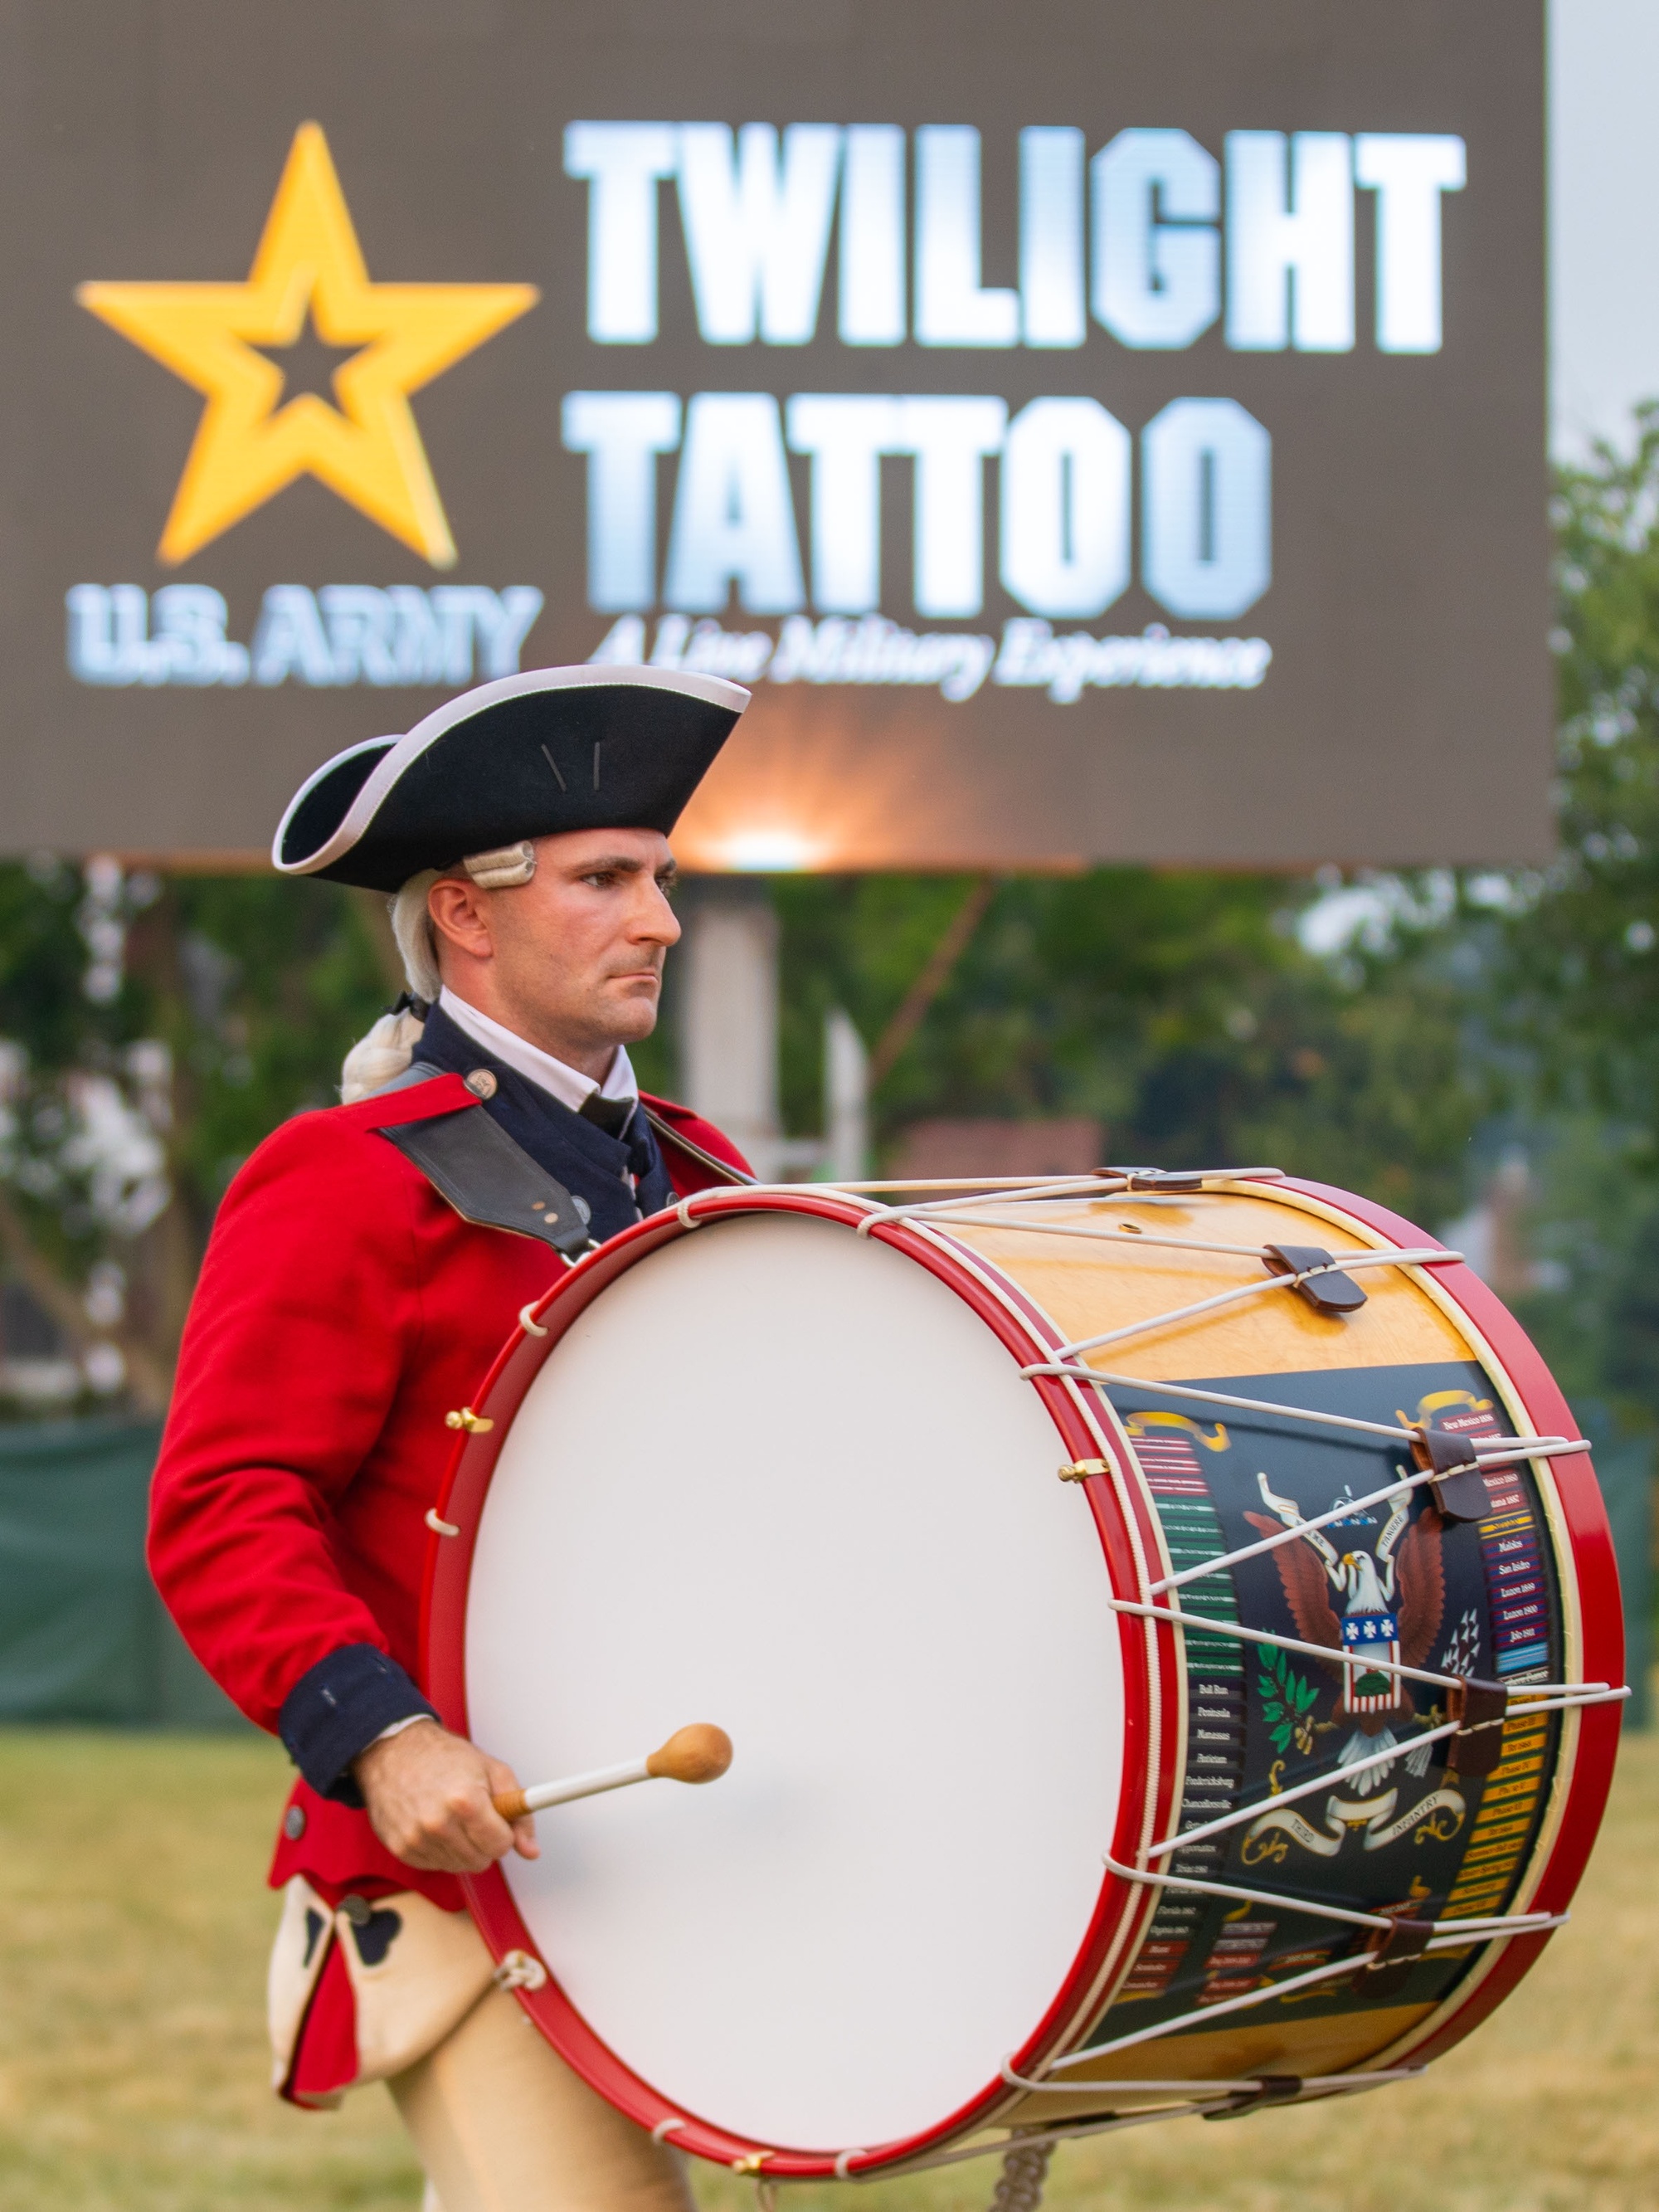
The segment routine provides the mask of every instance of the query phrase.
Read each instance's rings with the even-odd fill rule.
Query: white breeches
[[[559,2058],[508,1993],[493,1988],[433,2051],[387,2083],[428,2175],[428,2212],[692,2212],[682,2160],[608,2105]]]
[[[426,2212],[694,2212],[680,2154],[658,2143],[600,2098],[555,2053],[509,1992],[496,1984],[492,1958],[467,1914],[446,1912],[416,1892],[378,1899],[368,1932],[344,1907],[332,1911],[301,1877],[289,1881],[272,1955],[269,2002],[276,2087],[287,2083],[307,2013],[332,1946],[338,1945],[355,2003],[356,2087],[386,2080],[429,2178]],[[305,2102],[337,2105],[343,2090],[305,2098]]]

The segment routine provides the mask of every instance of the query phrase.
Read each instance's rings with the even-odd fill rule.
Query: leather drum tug
[[[661,2140],[764,2178],[864,2175],[1066,2139],[1166,2112],[1218,2118],[1401,2081],[1452,2046],[1504,1999],[1564,1917],[1600,1821],[1616,1744],[1623,1648],[1613,1551],[1589,1462],[1559,1392],[1516,1323],[1454,1253],[1360,1198],[1252,1170],[1171,1175],[1124,1170],[1040,1184],[703,1191],[582,1258],[503,1350],[455,1452],[427,1577],[426,1683],[447,1721],[531,1776],[592,1769],[699,1712],[730,1731],[736,1759],[715,1789],[614,1791],[543,1814],[539,1861],[509,1860],[470,1885],[471,1908],[494,1952],[538,1959],[548,1978],[518,2001],[586,2081]]]

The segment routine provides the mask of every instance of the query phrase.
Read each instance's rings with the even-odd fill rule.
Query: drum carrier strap
[[[671,1146],[713,1172],[721,1182],[731,1185],[755,1186],[758,1178],[723,1160],[678,1130],[672,1123],[640,1101],[641,1111],[660,1143]]]
[[[544,1242],[570,1266],[593,1245],[586,1205],[538,1164],[487,1112],[466,1106],[424,1120],[383,1126],[377,1132],[410,1159],[463,1218],[477,1225],[491,1226]],[[401,1090],[435,1077],[442,1072],[418,1061],[386,1090]]]

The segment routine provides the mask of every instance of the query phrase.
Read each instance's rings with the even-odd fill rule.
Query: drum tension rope
[[[1138,1869],[1119,1861],[1109,1852],[1103,1855],[1103,1863],[1120,1879],[1133,1883],[1234,1899],[1276,1910],[1286,1910],[1386,1936],[1395,1916],[1377,1912],[1358,1911],[1299,1896],[1291,1892],[1276,1892]],[[1566,1915],[1528,1913],[1491,1916],[1434,1923],[1433,1933],[1443,1937],[1452,1928],[1473,1942],[1502,1935],[1536,1932],[1565,1923]]]
[[[1097,2075],[1079,2086],[1056,2078],[1073,2065],[1097,2063],[1109,2056],[1322,1985],[1352,1980],[1357,1971],[1373,1972],[1369,1960],[1360,1961],[1350,1954],[1280,1981],[1269,1980],[1238,1996],[1195,2008],[1104,2043],[1089,2044],[1052,2062],[1044,2078],[1034,2081],[1014,2074],[1005,2060],[1002,2077],[1012,2086],[1036,2094],[1077,2094],[1079,2087],[1098,2089],[1103,2086]],[[1516,1935],[1533,1936],[1564,1923],[1566,1915],[1518,1915],[1468,1923],[1442,1921],[1433,1925],[1424,1942],[1424,1950],[1437,1952]],[[1316,2089],[1317,2081],[1308,2081],[1306,2090]],[[1404,1957],[1396,1952],[1389,1965]]]

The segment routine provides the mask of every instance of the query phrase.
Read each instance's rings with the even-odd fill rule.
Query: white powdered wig
[[[429,1005],[436,1002],[441,988],[434,925],[428,908],[428,894],[441,872],[427,869],[410,878],[388,903],[392,929],[403,962],[407,987],[411,995]]]
[[[424,1020],[408,1010],[381,1015],[367,1035],[351,1048],[343,1062],[340,1091],[342,1103],[350,1104],[374,1095],[408,1070],[423,1031]]]
[[[407,1008],[380,1016],[368,1033],[351,1048],[342,1065],[341,1102],[349,1105],[372,1095],[408,1071],[422,1033],[425,1018]],[[427,907],[427,894],[441,872],[428,869],[410,878],[387,904],[410,995],[428,1006],[435,1002],[441,988],[433,925]]]

